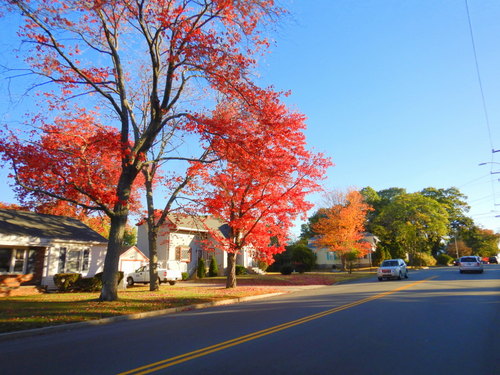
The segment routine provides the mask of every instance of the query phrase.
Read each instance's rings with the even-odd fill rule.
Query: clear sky
[[[468,0],[469,11],[482,87],[478,78],[465,0],[280,0],[292,13],[274,34],[276,45],[260,62],[260,80],[263,85],[273,85],[280,90],[291,90],[292,95],[286,99],[287,104],[308,116],[308,146],[333,158],[335,165],[329,172],[325,185],[329,189],[370,186],[377,190],[393,187],[406,188],[408,192],[418,191],[426,187],[447,188],[454,186],[466,195],[471,206],[470,216],[484,228],[500,230],[500,174],[490,174],[500,170],[500,152],[492,154],[492,149],[500,150],[500,0]],[[6,81],[0,83],[0,118],[3,122],[12,120],[12,111],[21,109],[8,102]],[[4,181],[0,187],[0,200],[13,202],[13,194]],[[0,44],[0,65],[10,58],[6,50],[9,44],[5,38]],[[4,37],[9,26],[0,19]],[[5,181],[6,172],[2,171],[0,177]],[[319,203],[322,199],[317,195],[313,200]]]
[[[277,47],[262,63],[262,80],[281,89],[290,89],[292,93],[287,102],[308,116],[308,144],[332,157],[336,166],[330,170],[326,184],[329,189],[370,186],[377,190],[393,187],[406,188],[408,192],[416,192],[426,187],[447,188],[454,186],[467,195],[471,208],[469,215],[479,224],[489,229],[500,230],[500,198],[500,174],[489,174],[500,169],[500,152],[492,154],[492,148],[500,150],[500,2],[496,0],[468,0],[469,11],[486,107],[484,112],[465,0],[384,0],[317,0],[313,2],[297,0],[282,2],[289,5],[294,16],[277,32]]]

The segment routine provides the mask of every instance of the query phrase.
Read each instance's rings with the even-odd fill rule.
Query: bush
[[[82,278],[78,279],[76,283],[75,282],[74,290],[84,292],[96,292],[101,290],[102,288],[102,279],[98,277],[94,276],[95,277],[86,278]]]
[[[200,279],[204,278],[206,275],[205,261],[201,258],[198,260],[197,273],[197,277]]]
[[[441,254],[437,256],[437,264],[440,265],[448,265],[452,263],[454,259],[455,258],[453,258],[447,254]]]
[[[302,273],[307,271],[311,271],[315,265],[316,261],[316,257],[312,250],[305,245],[306,244],[298,244],[292,245],[287,247],[287,251],[290,250],[291,252],[291,258],[292,262],[296,265],[295,270],[298,272]]]
[[[247,271],[245,267],[241,265],[236,265],[235,268],[235,274],[238,275],[243,275],[247,274]]]
[[[208,276],[210,277],[214,277],[218,276],[219,271],[218,269],[218,265],[216,259],[214,255],[212,255],[210,261]]]
[[[431,254],[425,253],[418,253],[414,254],[412,262],[414,266],[432,266],[436,265],[437,261],[436,260]]]
[[[305,273],[308,269],[307,269],[308,267],[304,264],[300,263],[295,265],[295,271],[301,274]]]
[[[54,275],[53,279],[56,286],[59,291],[63,292],[67,292],[73,290],[77,281],[81,278],[81,274],[75,273],[62,273]]]
[[[294,268],[293,267],[291,264],[286,264],[281,267],[280,273],[284,275],[291,275],[293,271]]]
[[[189,279],[189,273],[187,272],[182,272],[182,280],[184,281]]]

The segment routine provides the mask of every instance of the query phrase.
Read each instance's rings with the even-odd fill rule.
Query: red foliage
[[[87,213],[77,214],[75,204],[90,210],[110,211],[117,200],[116,187],[119,178],[122,149],[119,135],[116,129],[99,125],[91,115],[82,111],[71,116],[67,115],[63,118],[56,118],[53,124],[42,123],[38,134],[33,132],[28,140],[21,139],[14,131],[3,132],[0,142],[0,152],[4,161],[10,163],[15,173],[11,177],[15,178],[17,184],[16,191],[18,199],[25,205],[40,212],[71,216],[79,218],[86,217]],[[134,208],[138,208],[138,194],[134,193],[130,202]],[[59,198],[72,204],[57,203]]]
[[[197,125],[211,129],[205,134],[217,134],[210,141],[214,152],[221,158],[221,162],[205,165],[204,181],[213,188],[203,196],[203,202],[207,212],[219,218],[230,226],[230,235],[224,238],[217,233],[212,233],[228,252],[238,253],[244,246],[252,249],[256,258],[271,264],[273,260],[273,255],[284,251],[289,229],[297,217],[306,214],[312,205],[305,200],[308,193],[320,190],[318,183],[324,176],[326,168],[332,164],[320,154],[315,154],[305,149],[305,138],[302,131],[305,127],[303,115],[291,112],[280,102],[278,94],[268,90],[255,92],[254,103],[225,103],[219,107],[212,117],[201,120]]]

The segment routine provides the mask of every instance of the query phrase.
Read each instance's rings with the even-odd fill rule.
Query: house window
[[[328,260],[335,260],[336,258],[335,252],[328,251],[326,254],[327,261]]]
[[[59,250],[59,273],[77,273],[85,271],[88,271],[89,267],[90,249],[87,248],[83,249],[69,249],[65,247],[61,247]]]
[[[89,250],[88,248],[83,250],[82,268],[82,271],[88,271],[89,269],[90,248]]]
[[[34,272],[35,262],[35,250],[31,249],[18,249],[4,248],[0,250],[0,274],[26,274]]]
[[[191,262],[191,248],[187,246],[177,246],[176,249],[176,260],[184,262]]]

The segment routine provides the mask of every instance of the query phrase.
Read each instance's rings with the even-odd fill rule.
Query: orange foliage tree
[[[327,194],[328,208],[321,208],[318,212],[318,221],[312,225],[313,232],[317,234],[314,241],[317,246],[325,248],[339,255],[344,269],[350,258],[364,256],[370,251],[371,246],[368,242],[362,241],[363,237],[364,227],[367,213],[372,210],[371,206],[365,203],[360,192],[351,189],[345,193],[338,191]]]

